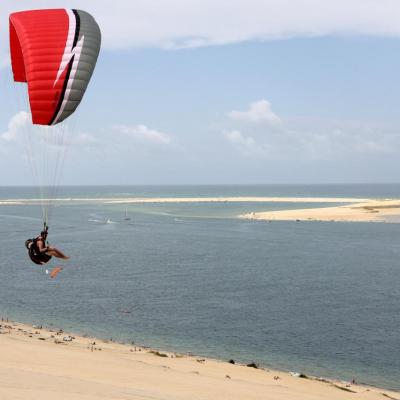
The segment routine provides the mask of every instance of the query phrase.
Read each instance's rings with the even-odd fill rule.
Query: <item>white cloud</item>
[[[7,126],[7,130],[0,134],[0,146],[13,146],[16,150],[25,148],[29,151],[36,152],[39,154],[43,153],[43,148],[52,148],[57,152],[56,148],[63,147],[76,146],[75,152],[83,147],[112,148],[116,143],[112,136],[108,135],[101,131],[94,135],[87,132],[82,132],[72,129],[73,125],[68,124],[68,121],[62,125],[48,126],[33,125],[31,121],[31,115],[24,111],[20,111],[11,118]],[[123,135],[124,139],[117,142],[118,145],[127,146],[132,139],[138,143],[149,144],[164,146],[169,145],[173,143],[171,136],[167,134],[148,127],[144,125],[138,125],[132,126],[120,124],[112,127],[112,131]]]
[[[399,0],[277,0],[193,0],[189,1],[175,0],[158,1],[154,0],[118,0],[111,4],[108,0],[18,0],[2,0],[0,15],[1,46],[6,50],[8,28],[7,24],[8,14],[13,11],[38,8],[53,8],[58,7],[81,8],[93,14],[101,26],[104,48],[110,49],[115,48],[155,47],[169,49],[195,47],[236,43],[252,40],[272,40],[297,36],[310,37],[328,35],[359,35],[400,36],[400,26],[399,22],[400,4]]]
[[[27,125],[30,120],[30,115],[24,111],[20,111],[11,118],[8,124],[8,130],[3,133],[0,136],[1,139],[6,142],[13,142],[18,140],[20,136],[21,132]]]
[[[255,142],[257,141],[252,137],[250,136],[244,136],[240,131],[236,130],[230,131],[224,131],[223,135],[227,141],[231,143],[239,152],[246,156],[259,156],[263,157],[268,155],[268,148],[269,146],[265,143],[263,144]]]
[[[31,115],[24,111],[20,111],[11,118],[6,131],[0,134],[0,144],[15,145],[19,149],[27,148],[28,151],[37,152],[43,152],[43,147],[52,148],[73,145],[86,146],[90,146],[97,142],[96,137],[88,133],[82,132],[76,132],[70,129],[68,121],[62,125],[49,126],[33,125],[31,119]]]
[[[261,99],[261,100],[251,103],[247,111],[240,111],[232,110],[228,115],[232,120],[239,121],[258,123],[265,122],[274,125],[280,123],[280,118],[273,112],[271,108],[271,104],[265,99]]]
[[[226,139],[232,143],[237,145],[241,145],[246,147],[250,147],[255,145],[255,140],[251,137],[244,137],[242,133],[241,132],[237,130],[232,130],[234,131],[228,131],[223,133]]]
[[[367,157],[377,155],[383,156],[397,153],[400,149],[400,127],[393,126],[374,122],[366,122],[346,120],[330,120],[311,119],[307,120],[289,120],[285,123],[286,129],[283,135],[288,144],[292,142],[292,152],[296,151],[300,154],[311,159],[342,159],[361,156]]]
[[[166,145],[171,144],[172,140],[171,136],[163,132],[151,129],[144,125],[139,125],[131,126],[120,124],[122,125],[115,125],[112,127],[113,131],[118,132],[127,136],[133,139],[143,143],[150,143],[162,145]]]
[[[317,119],[283,119],[271,112],[269,101],[263,100],[251,104],[248,111],[233,111],[228,114],[230,118],[230,125],[241,122],[242,131],[237,130],[236,126],[231,126],[229,130],[223,131],[223,137],[238,151],[243,155],[276,159],[329,160],[335,160],[350,158],[354,156],[358,157],[393,155],[400,151],[400,127],[380,123],[360,121]],[[254,123],[263,121],[269,122],[264,124]],[[270,122],[279,120],[279,124]]]

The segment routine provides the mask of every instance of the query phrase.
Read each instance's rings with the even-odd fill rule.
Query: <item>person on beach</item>
[[[46,227],[40,234],[39,236],[34,239],[28,239],[25,243],[28,250],[29,256],[32,261],[37,264],[42,265],[48,262],[52,257],[52,256],[66,260],[70,258],[64,254],[56,248],[49,245],[46,241],[48,234],[48,228]]]

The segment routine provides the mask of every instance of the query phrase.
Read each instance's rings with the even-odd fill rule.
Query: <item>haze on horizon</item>
[[[107,1],[18,1],[5,0],[0,11],[0,166],[0,185],[32,185],[33,181],[26,160],[23,135],[29,123],[29,115],[20,107],[11,75],[8,52],[8,13],[23,9],[65,7],[85,9],[96,18],[102,30],[103,44],[98,64],[76,118],[62,184],[131,184],[280,183],[399,182],[400,162],[400,78],[399,26],[400,3],[394,0],[369,1],[359,0],[321,2],[316,0],[283,1],[261,0],[213,2],[209,0],[185,2],[173,0],[163,2],[116,0],[111,7]]]

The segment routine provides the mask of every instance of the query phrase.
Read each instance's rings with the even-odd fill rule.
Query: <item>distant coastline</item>
[[[240,202],[253,203],[269,202],[274,203],[280,202],[295,203],[345,203],[366,202],[370,199],[343,197],[304,197],[252,196],[231,196],[197,197],[131,197],[81,197],[70,197],[50,199],[25,198],[15,199],[6,199],[0,200],[0,205],[16,205],[35,204],[48,201],[60,203],[87,202],[92,202],[108,204],[133,204],[156,203],[236,203]]]
[[[244,196],[220,196],[216,197],[97,197],[73,197],[50,199],[6,199],[0,200],[0,206],[14,205],[27,205],[42,204],[48,202],[62,204],[80,203],[123,204],[170,204],[177,203],[181,204],[206,203],[286,203],[297,204],[306,203],[335,204],[332,206],[328,206],[312,208],[295,208],[282,210],[250,212],[239,215],[238,218],[251,220],[282,221],[322,221],[345,222],[391,222],[395,216],[400,218],[400,199],[374,199],[343,197],[308,197]]]

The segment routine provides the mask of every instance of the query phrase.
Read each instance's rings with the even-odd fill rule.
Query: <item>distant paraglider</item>
[[[95,67],[101,45],[101,32],[95,19],[85,11],[72,9],[46,9],[42,10],[32,10],[12,13],[9,17],[10,51],[14,82],[27,84],[27,96],[32,123],[26,127],[28,158],[30,162],[33,174],[39,186],[43,220],[43,230],[47,234],[49,221],[56,196],[67,146],[69,142],[67,137],[71,130],[67,125],[68,118],[75,112],[83,97]],[[31,259],[35,263],[34,240],[26,243]],[[38,260],[39,265],[48,261]]]

